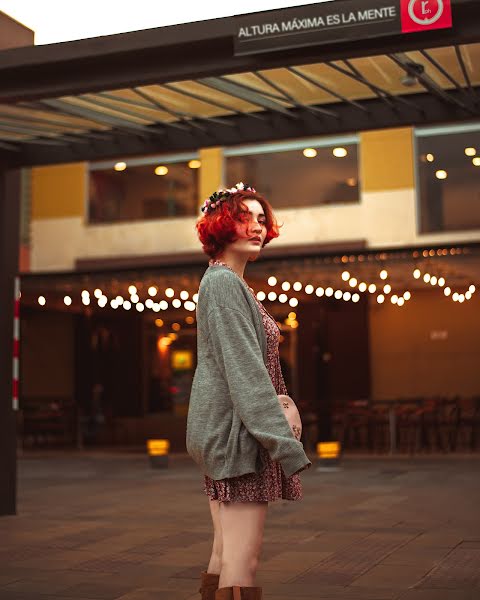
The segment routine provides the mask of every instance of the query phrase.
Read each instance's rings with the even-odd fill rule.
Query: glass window
[[[421,232],[450,231],[466,230],[480,228],[480,124],[472,125],[420,129],[416,130],[417,159],[417,189],[419,205]]]
[[[108,223],[145,220],[184,216],[192,216],[198,214],[198,175],[200,163],[194,156],[183,160],[169,158],[170,162],[160,157],[146,157],[133,159],[124,163],[99,163],[90,165],[89,178],[89,194],[88,219],[90,223]]]
[[[273,203],[276,208],[288,208],[359,202],[358,141],[356,135],[333,139],[307,139],[273,144],[225,149],[227,185],[232,185],[241,181],[249,183]]]

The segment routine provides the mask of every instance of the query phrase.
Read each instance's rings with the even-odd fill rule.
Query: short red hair
[[[245,212],[249,209],[242,201],[252,199],[258,201],[262,206],[265,216],[267,233],[262,248],[273,239],[279,236],[279,227],[270,204],[260,193],[246,190],[242,190],[233,194],[214,209],[200,217],[196,224],[197,233],[202,244],[203,251],[212,258],[216,258],[228,244],[236,241],[236,224],[248,221]]]

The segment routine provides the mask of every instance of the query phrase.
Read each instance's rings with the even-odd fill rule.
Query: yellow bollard
[[[338,467],[340,461],[341,445],[339,441],[331,441],[327,442],[319,442],[316,447],[318,462],[318,468],[322,470],[330,470],[333,468]]]
[[[151,468],[168,468],[168,456],[170,445],[169,440],[165,439],[148,439],[147,442],[147,449],[149,457]]]

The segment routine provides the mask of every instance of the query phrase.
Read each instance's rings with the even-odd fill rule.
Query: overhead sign
[[[451,0],[347,0],[340,2],[330,2],[241,16],[237,18],[237,27],[235,37],[235,55],[251,54],[306,46],[364,39],[368,38],[452,27]]]

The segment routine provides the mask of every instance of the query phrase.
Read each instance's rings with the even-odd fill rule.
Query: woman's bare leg
[[[218,500],[214,500],[208,499],[211,513],[214,531],[214,538],[211,556],[207,571],[209,573],[216,574],[220,574],[221,569],[222,551],[222,534],[219,510],[219,504]]]
[[[219,502],[219,509],[220,520],[223,539],[223,549],[219,587],[229,587],[235,585],[245,587],[250,587],[254,585],[263,539],[264,525],[266,518],[268,502]]]

